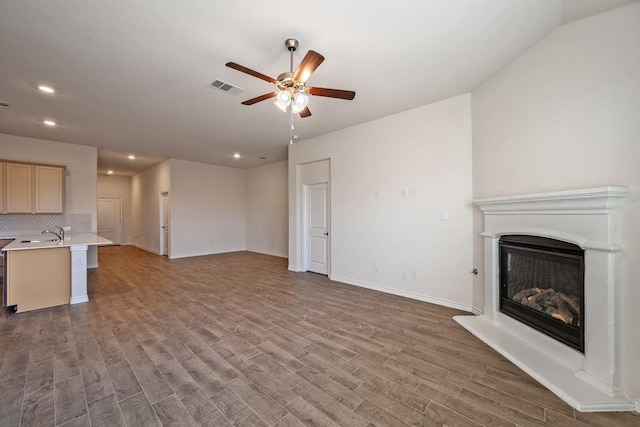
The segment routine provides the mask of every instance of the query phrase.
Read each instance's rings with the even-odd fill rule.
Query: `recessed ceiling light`
[[[52,120],[44,120],[43,123],[48,126],[56,126],[56,122]]]
[[[114,174],[113,170],[108,170],[107,173],[107,175],[112,175]]]
[[[233,156],[234,158],[239,159],[241,157],[239,153],[235,153]]]
[[[47,93],[51,93],[49,94],[55,93],[55,89],[49,86],[45,85],[39,85],[38,88],[41,91]]]
[[[128,155],[128,159],[134,160],[136,157],[133,155]]]

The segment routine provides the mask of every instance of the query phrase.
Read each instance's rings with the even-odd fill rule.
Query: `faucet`
[[[48,229],[42,232],[42,234],[52,234],[56,236],[60,241],[61,245],[63,243],[64,239],[64,231],[63,227],[58,226],[54,226],[59,230],[59,233],[57,233],[53,231]]]
[[[60,226],[54,226],[59,229],[59,234],[62,242],[64,241],[65,237],[65,235],[64,228]]]

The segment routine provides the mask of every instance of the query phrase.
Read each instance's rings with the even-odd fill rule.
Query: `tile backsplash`
[[[0,237],[10,237],[33,234],[37,234],[46,229],[55,226],[70,226],[71,230],[67,233],[86,233],[91,232],[92,220],[92,214],[47,214],[39,215],[0,215]]]

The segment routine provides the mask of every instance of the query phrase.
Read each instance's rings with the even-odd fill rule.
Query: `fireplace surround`
[[[636,409],[634,403],[626,398],[622,386],[620,369],[619,316],[619,284],[618,261],[622,249],[619,245],[617,210],[629,193],[627,187],[603,187],[474,200],[484,214],[484,311],[476,316],[456,316],[455,320],[579,411],[619,411]],[[516,235],[555,240],[584,252],[584,294],[582,301],[580,322],[583,326],[583,351],[559,341],[502,312],[500,308],[500,239]]]

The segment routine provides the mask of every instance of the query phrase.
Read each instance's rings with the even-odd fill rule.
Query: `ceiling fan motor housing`
[[[293,73],[289,72],[286,72],[279,75],[276,82],[276,86],[283,91],[287,91],[291,93],[304,92],[308,92],[305,82],[300,82],[293,79]]]
[[[288,38],[290,39],[286,39],[284,44],[287,49],[292,52],[295,52],[299,46],[299,44],[298,40],[293,38]]]

